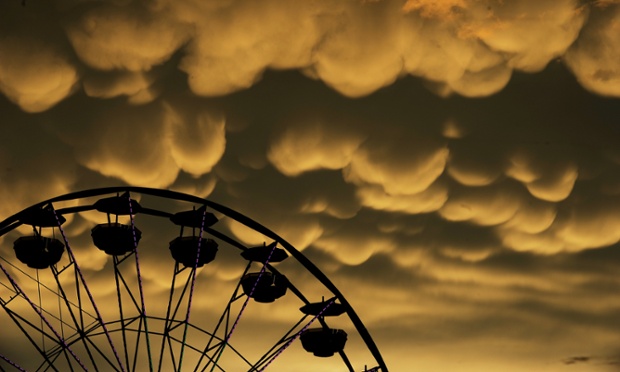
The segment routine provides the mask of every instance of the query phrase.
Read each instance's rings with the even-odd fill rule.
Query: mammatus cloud
[[[413,214],[425,213],[437,211],[444,205],[448,198],[448,188],[440,182],[436,182],[425,190],[414,194],[392,194],[385,192],[382,187],[374,185],[368,185],[362,186],[357,189],[356,194],[363,206],[378,210],[408,213]]]
[[[63,141],[74,147],[80,164],[105,176],[118,178],[130,184],[157,187],[168,187],[177,179],[181,171],[197,177],[210,172],[223,155],[226,143],[225,120],[221,115],[180,103],[178,107],[170,103],[155,102],[147,105],[129,106],[116,105],[102,112],[95,118],[89,118],[90,123],[80,128],[62,129],[59,134]],[[183,109],[179,111],[181,105]]]
[[[18,15],[12,12],[20,9],[13,1],[2,4],[0,33],[4,36],[0,39],[0,53],[3,57],[0,63],[0,90],[11,101],[27,112],[35,113],[44,111],[55,105],[74,92],[80,78],[77,64],[63,38],[62,32],[57,24],[51,19],[42,19],[41,14],[25,12]]]
[[[587,89],[598,94],[613,97],[620,97],[620,78],[619,69],[620,51],[617,46],[620,42],[620,7],[617,2],[601,2],[601,7],[593,9],[590,20],[583,29],[580,36],[568,51],[565,57],[567,64],[582,85]]]
[[[322,36],[321,26],[317,21],[324,11],[333,12],[320,5],[304,3],[300,4],[275,1],[269,1],[260,3],[248,2],[227,2],[216,5],[208,4],[198,1],[178,2],[165,2],[175,18],[191,26],[193,30],[192,37],[187,46],[186,54],[178,67],[188,74],[188,84],[196,94],[210,96],[226,94],[250,87],[259,80],[265,68],[284,69],[295,69],[307,66],[311,61],[311,54]]]
[[[354,186],[359,206],[377,211],[406,213],[412,215],[435,213],[454,224],[471,224],[487,227],[499,240],[480,249],[468,252],[452,244],[437,248],[446,255],[478,261],[500,246],[517,251],[534,252],[545,255],[604,247],[615,243],[620,239],[615,232],[616,197],[609,195],[604,197],[608,205],[596,207],[586,195],[590,182],[609,182],[608,173],[617,168],[605,146],[595,151],[569,141],[580,136],[587,141],[579,126],[564,130],[558,139],[537,142],[536,136],[555,138],[550,128],[523,140],[509,138],[513,135],[496,133],[493,124],[469,133],[464,123],[460,135],[446,137],[444,132],[419,132],[395,130],[398,125],[376,124],[368,127],[382,128],[382,133],[369,132],[364,124],[354,135],[342,136],[345,126],[335,123],[330,126],[290,125],[283,134],[272,137],[268,160],[283,174],[297,176],[318,169],[332,170],[341,173],[342,180]],[[322,249],[329,251],[346,262],[351,250],[334,248],[346,244],[322,244],[340,239],[332,232],[325,232],[315,244]],[[525,121],[501,126],[502,130],[520,136],[524,133],[537,133],[536,124]],[[370,257],[365,252],[379,252],[383,249],[365,248],[365,244],[351,243],[358,248],[359,257]],[[368,242],[384,240],[381,236],[367,238]],[[494,140],[493,135],[501,135],[500,140]],[[402,241],[395,246],[408,245]],[[383,244],[387,248],[395,243]]]
[[[157,89],[153,87],[155,79],[152,73],[144,72],[124,72],[99,73],[93,73],[83,79],[83,87],[85,94],[91,97],[102,98],[106,99],[121,96],[127,96],[130,104],[144,104],[153,101],[158,95]]]
[[[367,184],[380,186],[386,193],[396,195],[407,195],[416,194],[425,190],[443,173],[447,159],[448,151],[441,143],[434,142],[431,138],[418,137],[416,134],[410,135],[395,134],[386,138],[368,141],[356,153],[348,167],[344,169],[344,176],[346,180],[358,185],[363,185]]]
[[[571,0],[534,2],[525,0],[506,2],[461,0],[437,3],[428,1],[395,1],[365,2],[350,0],[335,6],[327,1],[296,5],[273,1],[256,4],[244,0],[208,5],[193,1],[177,2],[163,1],[156,4],[97,2],[73,6],[63,3],[43,5],[33,2],[21,8],[16,1],[3,4],[4,19],[21,19],[26,32],[14,33],[0,44],[4,57],[0,67],[0,86],[5,95],[24,110],[34,113],[47,110],[68,96],[80,81],[88,95],[105,98],[126,94],[135,103],[150,102],[158,93],[151,88],[159,77],[153,70],[170,61],[187,74],[188,83],[194,93],[205,96],[219,96],[252,87],[267,69],[298,69],[347,96],[356,97],[368,95],[406,75],[427,79],[430,88],[443,96],[453,92],[470,97],[486,96],[500,91],[509,81],[513,71],[537,72],[554,59],[563,59],[586,88],[603,95],[618,96],[616,35],[619,11],[616,3],[581,3]],[[96,76],[104,70],[114,76],[109,83]]]
[[[457,191],[451,196],[439,212],[441,216],[450,221],[469,221],[480,225],[491,226],[500,224],[506,222],[512,218],[517,212],[521,203],[518,192],[505,190],[507,188],[500,186],[489,186],[491,187],[470,188]]]
[[[83,63],[94,69],[108,71],[117,70],[135,72],[148,71],[168,60],[173,53],[187,40],[189,31],[186,25],[178,23],[165,12],[154,5],[149,7],[139,3],[94,3],[74,12],[74,16],[65,27],[67,36],[77,55]]]
[[[547,154],[531,151],[528,153],[517,153],[510,158],[508,166],[506,170],[506,175],[524,183],[528,191],[535,197],[539,199],[553,202],[557,202],[566,199],[570,194],[578,177],[578,170],[576,165],[564,159],[553,159]]]
[[[78,79],[78,74],[75,67],[67,61],[66,57],[61,55],[51,46],[37,40],[12,40],[6,37],[0,46],[0,53],[9,58],[3,58],[3,62],[0,66],[0,85],[4,94],[12,101],[18,105],[26,112],[40,112],[48,109],[71,94]],[[31,59],[34,53],[38,54],[37,61],[33,63]],[[24,48],[24,42],[28,47]]]
[[[210,172],[219,161],[225,152],[226,143],[225,118],[218,114],[209,112],[205,110],[197,110],[194,116],[183,115],[171,106],[167,105],[165,138],[169,141],[169,146],[171,155],[178,167],[196,178]],[[183,110],[186,114],[188,110]]]
[[[435,82],[435,88],[441,95],[453,92],[467,96],[486,96],[500,90],[508,83],[512,70],[532,72],[541,70],[553,59],[561,56],[575,39],[584,21],[584,15],[579,12],[574,1],[512,2],[478,2],[464,0],[441,2],[412,0],[405,3],[403,9],[406,14],[418,15],[426,22],[412,21],[419,33],[412,38],[411,46],[404,52],[407,69],[412,75],[425,77]],[[549,35],[540,41],[539,34]]]
[[[295,176],[308,171],[323,169],[342,169],[351,163],[354,154],[364,139],[359,130],[345,129],[343,130],[337,126],[330,126],[326,123],[309,123],[309,125],[299,125],[288,127],[274,139],[267,155],[270,162],[282,173],[289,176]]]

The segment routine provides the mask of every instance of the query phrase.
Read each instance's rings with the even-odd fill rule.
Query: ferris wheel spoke
[[[210,371],[212,372],[217,364],[224,351],[242,316],[249,302],[250,298],[252,298],[258,286],[260,281],[264,274],[266,270],[270,260],[273,254],[276,250],[277,244],[273,243],[273,246],[270,251],[257,277],[254,282],[250,292],[247,296],[230,330],[231,331],[227,331],[225,338],[218,351],[217,349],[215,360],[212,367]],[[241,277],[242,281],[245,275]],[[226,327],[228,330],[228,322]]]
[[[223,322],[224,322],[224,335],[228,335],[229,329],[230,312],[233,303],[244,296],[238,294],[242,284],[242,279],[248,272],[251,267],[252,263],[248,262],[231,296],[217,322],[206,345],[202,351],[200,357],[195,366],[194,371],[197,371],[205,356],[208,358],[207,363],[202,370],[203,371],[208,367],[209,363],[214,362],[214,358],[207,356],[209,351],[216,349],[216,355],[226,339],[216,338],[220,341],[213,348],[211,346]]]
[[[83,287],[97,316],[97,318],[105,332],[108,342],[114,354],[116,360],[122,372],[126,372],[121,361],[116,348],[107,329],[106,325],[96,304],[93,296],[89,288],[82,272],[73,253],[68,240],[56,211],[50,203],[50,207],[57,222],[57,225],[64,241],[66,249],[71,261],[73,262],[73,266],[75,271],[75,275],[79,278],[79,282],[76,279],[76,288],[80,282]],[[78,293],[80,292],[78,288]]]
[[[125,262],[130,263],[130,257],[136,254],[138,250],[134,250],[123,257],[113,256],[113,261],[117,299],[119,310],[119,320],[108,324],[120,324],[120,330],[125,360],[125,364],[128,370],[136,370],[138,359],[138,353],[140,346],[141,338],[144,334],[147,344],[147,355],[149,359],[149,366],[153,365],[150,356],[150,348],[146,314],[143,310],[145,307],[139,304],[135,294],[123,272],[121,266]],[[135,342],[131,343],[128,337],[128,332],[133,332],[136,331]],[[122,296],[126,293],[129,298],[129,306],[126,307]],[[129,314],[130,311],[135,311],[134,315]],[[137,330],[133,328],[137,326]]]
[[[152,371],[152,359],[150,353],[150,348],[149,339],[150,337],[146,323],[146,317],[140,317],[138,321],[138,331],[136,337],[135,346],[133,356],[133,362],[132,366],[131,371],[136,371],[137,366],[137,362],[139,358],[139,347],[141,340],[142,334],[146,338],[147,348],[147,357],[149,361],[149,370]],[[144,332],[140,331],[144,328]]]
[[[344,350],[340,350],[342,351],[338,351],[338,353],[341,358],[349,370],[351,372],[355,371],[354,370],[354,368]]]
[[[39,332],[45,332],[39,328],[17,314],[7,307],[4,301],[2,301],[2,305],[8,315],[27,338],[44,360],[43,364],[47,363],[47,365],[51,366],[56,372],[57,370],[53,365],[50,359],[48,354],[44,351],[32,337],[28,331],[26,330],[24,326],[20,321],[34,328]],[[53,340],[52,336],[46,335],[48,337]]]
[[[336,298],[335,297],[330,300],[326,301],[326,303],[322,310],[316,315],[299,331],[293,336],[288,338],[287,342],[281,347],[277,351],[273,356],[268,359],[262,366],[259,371],[262,372],[273,362],[299,337],[309,328],[312,323],[318,319],[321,323],[325,323],[322,318],[322,314],[334,303]]]
[[[18,370],[24,372],[26,372],[27,371],[18,364],[7,357],[1,354],[0,355],[0,359],[1,359],[8,363],[13,367]],[[3,371],[5,370],[3,369],[2,369]],[[0,367],[1,369],[1,365]]]
[[[120,329],[125,360],[125,364],[130,371],[135,370],[138,358],[137,356],[141,340],[141,336],[144,332],[148,342],[148,329],[145,322],[146,318],[138,301],[121,269],[121,265],[125,262],[130,263],[129,258],[136,252],[132,252],[121,258],[117,256],[113,256],[114,269],[117,299],[119,311],[119,317]],[[133,331],[134,324],[137,324],[137,335],[133,345],[127,337],[128,332]],[[127,307],[123,299],[123,294],[126,293],[129,298],[129,303]],[[135,312],[135,314],[130,314],[130,312]]]
[[[44,361],[42,365],[47,365],[55,369],[53,365],[54,362],[61,354],[65,356],[69,365],[71,364],[67,351],[71,343],[63,337],[60,339],[49,333],[43,328],[44,318],[42,314],[47,312],[40,307],[37,308],[40,312],[40,326],[10,309],[6,306],[6,302],[2,301],[3,306],[8,315],[12,318],[14,322],[22,332],[29,339],[32,344],[43,357]],[[31,335],[31,332],[41,335],[41,343],[42,347],[41,348]],[[24,293],[21,293],[21,289],[17,288],[17,296],[24,298],[26,301],[30,302]],[[45,339],[48,339],[52,344],[58,346],[56,347],[50,346],[46,347]],[[33,331],[28,331],[28,327]],[[55,331],[51,327],[50,330]]]
[[[119,276],[121,275],[118,268],[119,261],[117,256],[113,256],[114,266],[115,281],[116,287],[117,298],[119,309],[119,313],[121,326],[122,342],[126,365],[128,368],[130,364],[129,359],[129,353],[127,349],[127,340],[125,328],[126,327],[125,322],[122,297]],[[123,279],[123,283],[126,284]]]
[[[85,314],[89,315],[92,319],[96,319],[96,317],[82,309],[80,304],[76,304],[70,301],[63,290],[63,288],[58,279],[59,275],[66,269],[72,265],[71,263],[59,271],[56,265],[49,266],[51,270],[56,282],[58,288],[60,292],[57,292],[44,283],[38,283],[40,286],[56,296],[63,299],[67,305],[68,309],[74,308],[78,309]],[[34,277],[17,266],[4,258],[0,256],[0,259],[9,265],[13,269],[18,271],[22,275],[30,280],[34,282],[38,281],[36,277]],[[0,284],[11,291],[15,290],[14,288],[10,288],[3,283]],[[51,316],[55,316],[51,312],[41,309],[43,311]],[[64,322],[64,325],[71,327],[68,323]],[[77,330],[77,327],[72,329]]]
[[[182,326],[184,322],[176,320],[178,312],[179,312],[183,303],[191,281],[193,268],[189,269],[185,268],[186,267],[180,268],[180,263],[176,262],[175,263],[169,294],[169,298],[166,312],[166,316],[164,320],[164,331],[160,347],[158,371],[161,371],[164,359],[166,344],[167,344],[170,357],[173,365],[176,366],[176,359],[171,338],[171,333],[175,331],[178,327]],[[187,271],[190,271],[183,285],[183,289],[175,300],[175,289],[178,276]]]
[[[224,371],[223,367],[220,366],[215,358],[217,354],[224,344],[223,339],[217,338],[220,342],[213,346],[210,350],[215,350],[214,355],[206,355],[207,360],[207,364],[200,371],[205,371],[208,367],[212,361],[214,364],[212,368],[217,369],[221,371]],[[244,357],[242,353],[233,346],[229,344],[228,347],[231,351],[239,357],[243,362],[249,366],[252,366],[252,363],[245,357]]]
[[[287,343],[290,338],[294,337],[293,334],[296,328],[297,329],[307,318],[309,316],[304,314],[299,321],[296,322],[269,350],[264,353],[252,367],[249,371],[254,371],[259,369],[261,365],[265,363],[270,359]]]
[[[93,349],[97,351],[98,355],[107,363],[107,365],[115,371],[120,371],[120,370],[114,361],[111,360],[99,347],[89,336],[95,336],[99,334],[92,333],[92,329],[86,331],[84,339]],[[98,370],[98,364],[93,361],[95,370]]]
[[[52,364],[56,364],[57,359],[58,360],[60,356],[65,356],[65,360],[67,364],[67,365],[72,372],[74,371],[73,367],[69,358],[67,358],[66,350],[61,350],[57,353],[55,353],[52,355],[51,362]],[[47,369],[50,367],[46,368]]]
[[[196,257],[194,263],[193,269],[191,272],[191,284],[187,306],[183,336],[179,358],[178,371],[181,371],[183,359],[184,349],[186,344],[186,340],[191,310],[193,296],[195,287],[197,270],[200,260],[201,247],[202,243],[202,238],[204,230],[205,224],[205,220],[207,213],[205,205],[202,215],[201,225],[200,227],[197,245],[196,253]]]
[[[78,330],[83,330],[83,322],[81,327],[72,308],[76,306],[70,302],[59,279],[59,272],[54,264],[49,268],[56,282],[59,293],[56,293],[59,299],[62,299],[70,315],[70,317],[73,323],[74,327],[65,322],[61,320],[61,324],[65,324],[79,334]],[[88,344],[83,337],[80,337],[81,340],[87,353],[88,357],[97,372],[98,369],[92,353]],[[62,315],[62,308],[59,307],[59,315]],[[81,305],[76,308],[81,312]]]
[[[164,320],[164,334],[163,332],[161,343],[159,355],[158,371],[161,371],[163,362],[166,343],[168,337],[170,324],[171,324],[170,316],[171,314],[172,306],[174,295],[174,290],[176,283],[176,278],[179,271],[178,264],[176,262],[173,272],[168,301],[165,319]],[[170,343],[168,342],[170,347],[171,347]]]
[[[17,293],[27,301],[33,310],[37,313],[39,317],[47,326],[54,335],[55,337],[55,341],[61,343],[62,347],[68,350],[71,355],[80,365],[82,369],[87,370],[76,354],[71,350],[63,337],[59,334],[48,320],[40,309],[27,295],[20,287],[12,276],[8,272],[2,264],[0,264],[0,269],[5,275]],[[29,324],[33,327],[38,328],[30,322],[26,322]],[[41,332],[44,334],[48,334],[42,331],[44,330],[41,327]],[[3,308],[7,309],[4,305],[4,300],[3,303]]]
[[[133,252],[135,259],[137,280],[138,284],[140,299],[140,312],[141,316],[140,321],[140,325],[144,324],[144,332],[147,349],[147,356],[149,363],[149,370],[153,372],[153,365],[148,324],[148,318],[146,313],[146,309],[140,264],[138,250],[138,239],[137,239],[132,200],[128,191],[128,202],[130,214],[129,213],[130,218],[133,242],[134,244],[134,248]],[[134,371],[135,369],[135,363],[137,359],[138,346],[141,332],[138,335],[134,359]]]

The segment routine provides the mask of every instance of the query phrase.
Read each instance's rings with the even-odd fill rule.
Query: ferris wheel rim
[[[19,220],[25,212],[56,203],[116,193],[132,192],[162,198],[204,205],[248,227],[277,242],[334,295],[344,307],[347,314],[353,325],[377,363],[380,370],[385,372],[389,371],[379,350],[366,327],[357,314],[354,309],[341,292],[321,270],[311,261],[291,244],[276,233],[253,219],[233,209],[208,199],[177,191],[137,186],[110,186],[112,187],[93,188],[72,192],[57,196],[41,201],[23,209],[0,222],[0,238],[22,224]],[[77,211],[67,213],[79,213]]]

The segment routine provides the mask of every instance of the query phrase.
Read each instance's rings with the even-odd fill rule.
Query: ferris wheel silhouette
[[[370,334],[352,307],[335,285],[301,252],[268,228],[230,208],[196,196],[167,190],[138,187],[111,187],[86,190],[55,197],[26,208],[0,223],[0,304],[5,312],[0,315],[0,370],[75,371],[236,371],[291,370],[290,365],[295,362],[295,370],[387,371],[386,365]],[[263,245],[249,246],[239,241],[232,232],[234,226],[261,238]],[[165,235],[176,233],[172,240]]]

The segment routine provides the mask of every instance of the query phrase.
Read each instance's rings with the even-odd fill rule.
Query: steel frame
[[[0,299],[0,305],[29,340],[43,360],[38,370],[59,370],[53,365],[58,358],[63,357],[73,372],[74,368],[89,370],[70,348],[79,344],[83,346],[94,370],[99,370],[98,363],[102,359],[107,363],[107,367],[118,371],[135,370],[141,337],[144,333],[148,351],[150,371],[155,369],[151,354],[150,336],[161,336],[157,371],[161,369],[165,351],[180,371],[185,347],[201,354],[194,371],[218,368],[217,360],[226,346],[248,364],[250,371],[262,370],[296,338],[295,331],[309,316],[305,315],[254,364],[243,357],[228,341],[238,319],[231,327],[230,320],[232,304],[245,296],[239,293],[242,278],[252,266],[249,262],[213,331],[209,332],[190,323],[191,302],[196,276],[197,267],[183,268],[176,261],[168,301],[166,318],[160,318],[147,315],[145,306],[133,214],[130,210],[131,225],[134,237],[134,250],[121,257],[113,255],[113,266],[120,320],[105,322],[99,311],[59,221],[58,228],[61,232],[69,258],[69,264],[60,268],[55,265],[49,267],[58,288],[56,294],[64,303],[66,313],[70,316],[71,323],[59,318],[61,333],[55,330],[44,315],[45,310],[38,307],[21,289],[0,261],[0,268],[11,283],[13,292],[8,300]],[[136,193],[202,205],[223,214],[277,242],[334,295],[332,301],[336,300],[343,305],[349,318],[378,365],[371,370],[388,372],[387,367],[377,347],[363,323],[340,291],[315,265],[289,243],[273,232],[257,222],[229,208],[206,199],[173,191],[140,187],[109,187],[81,191],[58,196],[38,203],[0,222],[0,237],[21,225],[20,218],[28,211],[50,206],[57,220],[60,215],[80,212],[94,209],[93,205],[66,208],[57,210],[53,209],[54,203],[109,194]],[[38,325],[13,311],[10,305],[18,296],[27,301],[46,326]],[[130,257],[134,257],[139,293],[134,293],[122,272],[123,265]],[[248,249],[243,244],[212,228],[204,226],[200,230],[200,238],[203,232],[241,250]],[[200,349],[184,343],[189,327],[208,336],[205,347]],[[69,301],[60,277],[65,271],[73,272],[77,303]],[[94,336],[105,336],[114,356],[110,357],[100,344],[91,341]],[[169,218],[172,213],[143,207],[140,213]],[[148,329],[148,319],[165,322],[163,333]],[[180,294],[174,302],[176,281],[183,273],[187,274]],[[40,335],[55,346],[42,348],[29,332]],[[121,333],[123,348],[120,353],[116,350],[111,334]],[[288,282],[288,289],[306,304],[310,303],[292,283]],[[135,348],[128,347],[127,336],[131,332],[137,332]],[[177,316],[183,301],[187,302],[185,320],[178,320]],[[355,370],[343,350],[340,355],[349,372]],[[267,261],[261,271],[280,272]],[[176,338],[172,334],[179,326],[184,328],[182,338]],[[123,302],[122,292],[127,294],[132,301],[128,304]],[[18,369],[22,368],[3,355],[5,361]],[[129,308],[137,314],[126,317],[124,309]],[[95,314],[83,310],[85,304],[90,304]],[[323,327],[329,327],[322,316],[317,318]],[[177,356],[174,351],[174,343],[180,344],[180,351]],[[215,336],[223,328],[225,337]],[[237,317],[242,315],[245,303]],[[68,337],[63,336],[72,329]],[[198,246],[197,264],[200,251]],[[205,365],[200,366],[206,357]]]

